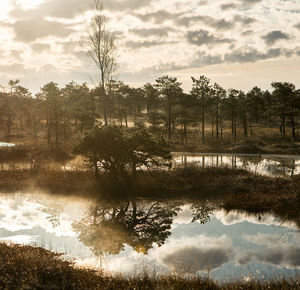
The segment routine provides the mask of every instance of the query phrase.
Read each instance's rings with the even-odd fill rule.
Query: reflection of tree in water
[[[210,221],[210,216],[213,215],[213,207],[209,206],[205,204],[194,204],[191,208],[193,219],[192,217],[192,222],[194,222],[198,221],[202,224],[204,224]]]
[[[39,207],[38,210],[46,214],[47,214],[46,219],[52,224],[53,228],[54,228],[60,225],[60,211],[56,209],[44,207]]]
[[[297,167],[295,159],[281,158],[264,158],[245,156],[238,157],[242,163],[242,168],[245,169],[250,169],[255,170],[255,167],[262,165],[265,171],[266,170],[269,174],[274,175],[289,175],[293,176],[294,175],[297,168],[295,167]]]
[[[275,163],[267,163],[266,166],[266,170],[270,173],[274,175],[289,175],[293,176],[296,169],[295,159],[277,159]]]
[[[91,248],[95,255],[108,254],[117,254],[124,249],[125,244],[132,246],[136,251],[145,253],[152,248],[153,242],[159,246],[163,245],[165,241],[171,233],[170,231],[173,218],[177,213],[178,209],[174,204],[163,204],[156,202],[148,204],[131,201],[120,206],[110,208],[98,206],[93,207],[81,220],[73,224],[73,228],[79,235],[79,239],[87,246]]]

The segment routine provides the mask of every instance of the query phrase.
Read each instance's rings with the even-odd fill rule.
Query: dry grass
[[[232,169],[227,167],[219,168],[202,168],[192,165],[182,168],[178,168],[168,171],[163,170],[150,172],[146,171],[138,171],[137,177],[134,183],[128,176],[125,178],[117,178],[105,173],[96,178],[92,171],[66,171],[59,169],[48,169],[32,170],[28,169],[20,170],[12,170],[0,171],[0,190],[10,192],[39,189],[49,193],[72,194],[90,194],[96,196],[105,195],[118,197],[119,191],[123,197],[129,196],[132,197],[172,198],[176,197],[189,198],[223,198],[232,196],[247,199],[262,200],[264,203],[271,199],[286,198],[294,198],[300,190],[300,176],[295,176],[292,178],[275,178],[257,175],[242,169]]]
[[[300,289],[300,280],[288,281],[284,280],[271,282],[237,282],[224,285],[219,285],[209,280],[204,280],[200,278],[184,278],[176,276],[166,276],[150,278],[147,274],[143,276],[131,278],[127,278],[120,276],[112,276],[93,270],[76,268],[72,262],[64,261],[60,258],[60,254],[54,253],[41,248],[0,243],[0,257],[1,261],[0,268],[0,289],[79,289],[136,289],[134,290],[142,289],[179,289],[239,289]]]

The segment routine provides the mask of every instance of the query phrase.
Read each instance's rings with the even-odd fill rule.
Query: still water
[[[0,237],[1,241],[40,246],[65,254],[63,258],[76,260],[76,264],[96,268],[100,267],[111,273],[121,273],[125,275],[135,275],[146,272],[150,274],[172,274],[208,276],[219,282],[234,280],[265,279],[285,277],[294,277],[300,274],[300,234],[297,220],[283,220],[270,213],[256,215],[238,211],[227,212],[223,209],[209,204],[172,201],[167,202],[157,201],[136,201],[107,204],[86,199],[44,195],[39,193],[31,194],[0,194]]]
[[[0,147],[14,147],[15,145],[16,144],[4,142],[0,142]]]
[[[184,166],[188,164],[192,164],[199,166],[203,168],[212,167],[224,167],[226,166],[235,169],[243,169],[259,174],[270,176],[291,176],[295,175],[300,174],[300,155],[287,155],[265,154],[261,155],[253,154],[215,154],[204,153],[174,153],[172,154],[175,165]]]
[[[226,166],[235,169],[244,169],[259,174],[270,176],[291,176],[300,174],[300,155],[269,155],[265,154],[261,155],[251,154],[219,154],[197,153],[183,153],[175,152],[172,153],[174,166],[185,166],[188,164],[193,164],[202,168],[213,167],[224,167]],[[15,170],[28,170],[36,168],[58,169],[67,171],[78,170],[89,170],[89,165],[81,158],[78,156],[72,160],[63,163],[44,160],[36,161],[38,160],[23,161],[0,162],[0,171]]]

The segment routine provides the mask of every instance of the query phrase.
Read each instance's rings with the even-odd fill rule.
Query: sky
[[[118,0],[103,0],[109,29],[117,34],[117,69],[115,78],[133,86],[141,86],[147,82],[153,82],[159,77],[166,74],[177,77],[187,92],[191,86],[191,76],[197,77],[205,75],[225,88],[235,88],[247,91],[256,85],[264,89],[269,89],[271,81],[290,81],[300,88],[300,0]],[[62,86],[73,80],[77,82],[88,82],[92,87],[99,79],[97,68],[85,52],[83,44],[86,36],[86,28],[83,21],[90,16],[91,0],[0,0],[0,85],[6,86],[9,79],[20,79],[22,85],[35,92],[48,82],[53,81]]]

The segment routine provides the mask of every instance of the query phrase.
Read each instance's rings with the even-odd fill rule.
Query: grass
[[[290,280],[292,281],[281,280],[270,282],[235,282],[224,285],[220,285],[210,280],[195,277],[185,278],[177,276],[161,276],[149,277],[146,273],[142,276],[130,278],[119,276],[112,276],[99,271],[75,267],[74,263],[62,260],[60,254],[54,253],[39,247],[25,246],[10,244],[0,243],[0,257],[1,261],[0,268],[0,288],[3,289],[100,289],[146,289],[225,289],[300,289],[300,279]]]
[[[43,144],[25,144],[21,145],[18,145],[10,147],[0,147],[0,162],[15,161],[26,161],[31,162],[33,159],[38,162],[47,160],[64,161],[68,160],[72,158],[71,153],[66,150],[61,150],[57,151],[54,149]]]
[[[228,167],[216,168],[202,168],[191,165],[184,167],[178,167],[171,170],[159,170],[150,172],[146,171],[138,171],[136,180],[133,182],[129,176],[125,175],[126,178],[118,178],[105,173],[96,178],[91,170],[83,171],[79,170],[69,171],[65,171],[61,169],[42,168],[38,170],[25,169],[0,171],[0,190],[3,191],[13,192],[25,190],[39,189],[52,193],[80,194],[90,192],[96,195],[118,193],[118,189],[124,194],[132,195],[136,197],[188,197],[211,198],[233,194],[237,195],[260,194],[279,195],[283,195],[294,196],[296,191],[300,190],[300,176],[295,176],[291,178],[275,178],[257,175],[242,169],[232,169]]]
[[[275,137],[271,138],[260,138],[256,138],[239,140],[236,142],[232,142],[232,140],[224,140],[223,142],[215,140],[212,141],[208,139],[206,143],[202,144],[200,140],[193,144],[189,142],[185,144],[176,143],[171,143],[171,147],[173,151],[184,152],[211,153],[229,153],[252,154],[279,154],[296,155],[300,155],[300,146],[299,142],[295,142],[287,138],[279,138]]]

